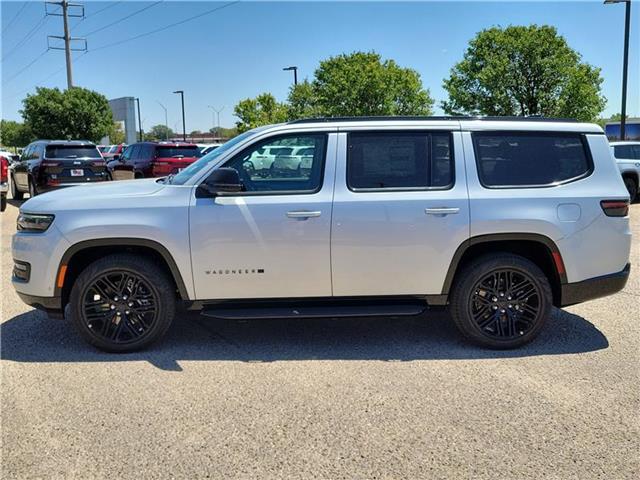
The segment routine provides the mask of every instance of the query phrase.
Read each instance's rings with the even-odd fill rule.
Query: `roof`
[[[321,117],[295,120],[288,122],[289,124],[312,123],[321,123],[325,122],[330,123],[357,122],[386,121],[453,121],[470,120],[493,121],[507,121],[530,122],[560,122],[579,123],[574,119],[531,116],[524,117],[520,116],[515,117],[513,116],[415,116],[363,116],[361,117]]]
[[[617,141],[609,142],[610,146],[633,145],[639,145],[640,143],[640,141],[632,141],[626,140],[628,141]]]
[[[47,145],[64,145],[91,146],[95,146],[95,143],[85,140],[37,140],[32,143],[43,143]]]

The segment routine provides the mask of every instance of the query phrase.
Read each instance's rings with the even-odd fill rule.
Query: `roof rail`
[[[404,120],[424,121],[427,120],[453,121],[470,120],[493,121],[551,122],[565,122],[578,123],[577,119],[534,116],[367,116],[357,117],[327,117],[309,118],[294,120],[287,123],[290,124],[318,123],[339,122],[364,121],[381,121]]]

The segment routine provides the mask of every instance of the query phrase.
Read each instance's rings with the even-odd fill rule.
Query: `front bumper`
[[[589,279],[580,282],[563,284],[561,287],[561,299],[562,307],[568,306],[611,295],[623,289],[627,282],[630,272],[630,263],[628,263],[622,271],[615,273]]]
[[[61,297],[43,297],[35,296],[19,292],[16,293],[24,303],[35,308],[46,312],[50,318],[62,318],[63,316]]]

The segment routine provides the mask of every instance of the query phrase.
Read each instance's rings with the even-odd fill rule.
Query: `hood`
[[[30,212],[52,212],[56,210],[68,210],[107,207],[117,204],[126,205],[127,200],[152,195],[165,188],[165,184],[158,182],[156,177],[148,179],[143,179],[120,181],[110,181],[67,187],[45,193],[28,200],[21,207],[21,211]]]

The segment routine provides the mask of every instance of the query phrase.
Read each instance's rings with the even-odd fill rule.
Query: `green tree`
[[[261,125],[283,122],[287,120],[287,107],[283,104],[278,102],[272,94],[268,93],[264,93],[254,98],[248,98],[241,101],[235,106],[234,113],[240,120],[236,122],[236,126],[239,133],[243,132]]]
[[[518,116],[533,115],[574,118],[584,121],[593,121],[604,108],[606,100],[601,93],[602,80],[599,69],[581,61],[581,55],[569,47],[565,39],[551,26],[526,26],[494,27],[481,31],[470,42],[463,59],[452,68],[450,77],[444,80],[444,87],[450,96],[448,100],[441,105],[447,114],[496,115]]]
[[[118,144],[125,143],[125,134],[123,128],[122,122],[115,121],[117,122],[113,122],[113,126],[109,133],[108,132],[109,139],[112,144]]]
[[[25,146],[35,139],[35,137],[28,125],[14,121],[8,120],[0,120],[0,144],[13,147],[23,147]]]
[[[424,115],[431,115],[433,102],[428,90],[423,88],[420,76],[415,70],[400,67],[394,60],[382,60],[380,55],[374,52],[355,52],[332,57],[321,62],[315,73],[312,101],[317,111],[326,116]]]
[[[85,139],[96,142],[109,133],[113,128],[113,120],[111,111],[106,97],[96,92],[84,88],[76,87],[62,91],[57,88],[53,89],[38,87],[35,94],[28,95],[23,101],[22,115],[36,137],[44,139]]]
[[[175,134],[172,129],[162,124],[157,124],[159,125],[152,126],[149,131],[145,133],[145,137],[149,140],[163,140],[172,138]]]
[[[291,87],[289,92],[287,110],[289,120],[318,117],[323,116],[323,111],[317,106],[317,98],[314,89],[314,85],[306,79],[297,85]]]
[[[216,127],[214,127],[209,130],[209,132],[217,135],[221,137],[222,138],[229,139],[234,137],[238,135],[238,131],[236,127],[229,128],[221,127],[219,129]]]

